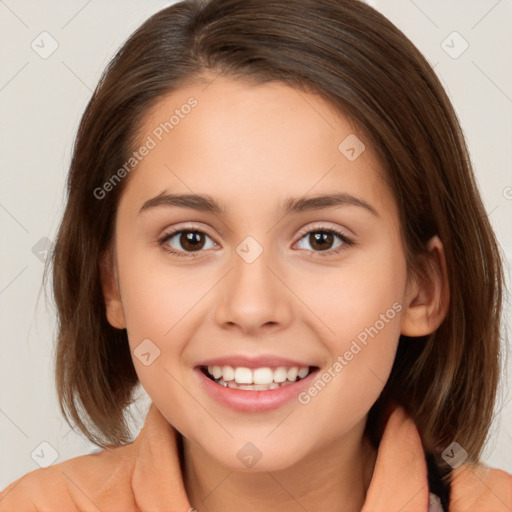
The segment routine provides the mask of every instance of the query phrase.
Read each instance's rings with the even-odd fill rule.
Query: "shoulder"
[[[488,467],[482,464],[464,464],[453,471],[451,488],[452,488],[449,512],[465,512],[474,510],[480,512],[510,512],[512,509],[512,475],[502,470]]]
[[[136,454],[132,443],[124,446],[103,450],[97,453],[79,456],[45,468],[37,469],[24,475],[11,483],[0,493],[0,512],[50,510],[54,512],[97,511],[98,507],[104,511],[117,509],[128,510],[135,510],[131,488],[131,478],[136,458]]]

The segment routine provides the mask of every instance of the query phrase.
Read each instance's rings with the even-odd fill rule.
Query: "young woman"
[[[465,143],[455,113],[434,72],[412,43],[392,24],[372,8],[354,0],[185,0],[157,13],[132,35],[107,68],[85,112],[78,133],[68,181],[68,200],[52,260],[54,293],[59,313],[56,380],[63,414],[103,450],[28,473],[10,484],[0,495],[0,510],[105,511],[275,511],[413,512],[441,511],[506,512],[512,509],[512,476],[481,464],[480,455],[490,425],[498,379],[503,278],[499,250],[476,186]],[[141,433],[132,441],[123,415],[139,382],[153,400]]]

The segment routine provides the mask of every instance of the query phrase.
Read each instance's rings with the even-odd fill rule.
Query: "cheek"
[[[151,338],[155,339],[162,338],[175,322],[171,305],[177,303],[177,293],[173,287],[165,287],[161,278],[149,269],[139,272],[129,273],[122,282],[122,296],[123,306],[130,343],[134,343],[141,338]]]
[[[339,410],[360,410],[361,414],[365,413],[381,392],[388,378],[393,364],[400,335],[406,277],[406,263],[402,254],[391,241],[380,249],[369,253],[363,258],[358,258],[356,264],[341,267],[313,285],[299,293],[308,293],[308,305],[318,316],[325,327],[321,331],[326,333],[323,342],[331,356],[331,364],[322,379],[334,383],[327,385],[331,399],[344,406]]]
[[[346,341],[357,337],[361,332],[377,323],[377,327],[382,327],[381,315],[385,315],[386,331],[394,330],[394,334],[399,334],[401,313],[407,276],[405,258],[391,241],[374,250],[356,255],[336,268],[322,274],[299,279],[296,293],[304,298],[310,309],[315,313],[316,323],[320,320],[325,327],[326,338],[342,349]]]
[[[164,255],[155,261],[154,252],[150,259],[151,252],[146,250],[135,250],[119,256],[118,261],[121,292],[124,313],[130,342],[134,343],[139,339],[150,338],[161,339],[168,338],[173,329],[181,320],[194,312],[194,308],[201,300],[213,283],[211,273],[207,274],[200,270],[192,270],[192,267],[166,265]]]

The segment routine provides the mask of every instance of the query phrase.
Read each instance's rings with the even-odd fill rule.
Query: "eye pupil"
[[[330,245],[332,245],[334,237],[332,233],[324,232],[316,232],[311,234],[315,242],[310,245],[315,248],[315,244],[319,244],[316,248],[320,250],[324,250],[328,249]]]
[[[189,249],[194,250],[201,249],[204,244],[204,239],[201,240],[203,234],[198,232],[183,232],[180,238],[180,242],[183,248],[187,250]]]

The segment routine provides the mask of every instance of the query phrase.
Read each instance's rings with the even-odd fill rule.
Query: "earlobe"
[[[438,236],[434,236],[428,243],[428,252],[427,260],[428,275],[411,277],[407,285],[405,309],[402,319],[401,334],[412,337],[424,336],[433,332],[440,326],[447,314],[450,300],[450,292],[444,247]]]
[[[100,255],[99,266],[103,295],[106,308],[106,313],[107,319],[111,326],[118,329],[122,329],[126,328],[125,318],[120,295],[116,270],[111,251],[107,250]]]

